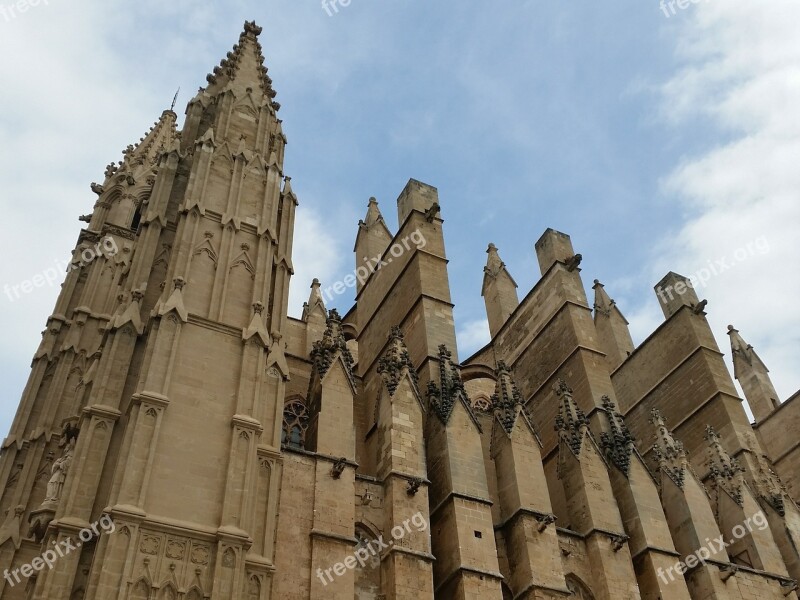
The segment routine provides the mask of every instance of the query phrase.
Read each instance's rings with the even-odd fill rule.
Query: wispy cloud
[[[786,399],[800,384],[795,365],[800,336],[800,312],[795,308],[800,292],[800,279],[794,276],[800,249],[797,226],[800,221],[800,53],[795,24],[800,20],[800,5],[789,0],[754,3],[743,0],[699,4],[693,13],[684,15],[677,46],[683,66],[663,87],[664,112],[676,128],[698,119],[708,122],[730,141],[712,145],[704,151],[685,158],[662,179],[664,194],[678,200],[687,219],[675,234],[660,241],[658,258],[650,265],[653,278],[671,269],[690,275],[704,266],[707,260],[730,254],[754,239],[765,238],[771,251],[758,254],[713,278],[701,293],[709,300],[709,318],[724,353],[730,354],[724,326],[732,320],[771,368],[778,392]],[[648,333],[654,321],[651,307],[632,316],[639,335]]]

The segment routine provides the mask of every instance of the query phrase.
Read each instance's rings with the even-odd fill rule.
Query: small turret
[[[603,285],[598,280],[594,280],[595,299],[594,304],[594,320],[602,350],[606,353],[606,357],[610,371],[616,369],[634,350],[633,342],[628,327],[628,322],[615,303],[606,292]]]
[[[483,284],[481,294],[484,299],[489,325],[490,333],[493,339],[519,304],[517,293],[517,284],[506,268],[505,263],[501,260],[496,246],[490,242],[487,251],[488,257],[484,272]]]
[[[733,325],[728,325],[734,368],[734,376],[740,383],[757,422],[764,420],[780,405],[780,400],[769,376],[769,371],[750,344],[745,341]]]
[[[391,232],[387,226],[379,208],[377,200],[373,197],[369,201],[366,217],[358,223],[358,232],[355,243],[357,292],[360,291],[369,276],[379,263],[378,258],[384,254],[389,246],[393,237]]]

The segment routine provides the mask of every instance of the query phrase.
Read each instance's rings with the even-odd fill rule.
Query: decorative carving
[[[331,471],[331,478],[339,480],[347,464],[347,459],[344,457],[337,459],[333,465]]]
[[[727,582],[730,578],[734,576],[738,573],[739,567],[733,564],[728,564],[720,567],[719,569],[720,573],[720,577],[723,582]]]
[[[622,416],[616,409],[615,405],[608,396],[602,396],[602,405],[608,420],[610,431],[601,433],[601,446],[607,458],[627,477],[629,473],[635,438],[631,434]]]
[[[458,366],[453,362],[451,353],[445,344],[441,344],[439,348],[439,386],[433,381],[428,382],[427,396],[431,406],[442,423],[446,425],[452,413],[456,400],[464,400],[466,409],[471,411],[471,407]]]
[[[341,319],[336,309],[331,309],[326,321],[327,325],[322,340],[315,342],[311,354],[311,358],[320,378],[324,378],[337,356],[341,355],[348,377],[353,378],[352,368],[354,364],[354,360],[350,351],[347,347],[346,340],[343,332]]]
[[[393,327],[389,338],[390,344],[386,353],[380,358],[378,363],[377,372],[381,375],[390,395],[394,395],[404,372],[408,373],[415,387],[418,383],[418,376],[410,357],[409,353],[404,341],[404,337],[400,327]]]
[[[612,550],[615,553],[619,552],[625,545],[629,539],[629,537],[625,535],[611,535],[610,537]]]
[[[51,469],[51,476],[48,482],[46,490],[45,503],[57,503],[60,499],[66,477],[72,462],[75,445],[75,437],[65,437],[66,443],[66,447],[63,456],[55,461]]]
[[[145,554],[150,555],[155,555],[158,553],[160,546],[160,538],[156,536],[144,534],[142,537],[140,544],[140,551]]]
[[[582,254],[576,254],[566,260],[565,263],[566,267],[569,272],[573,272],[578,268],[582,261]]]
[[[744,468],[740,466],[737,460],[731,457],[723,447],[719,437],[713,427],[709,425],[706,429],[705,439],[709,442],[709,466],[711,477],[715,485],[720,486],[728,492],[738,505],[743,506],[743,478]]]
[[[407,495],[412,497],[417,494],[423,481],[420,477],[413,477],[408,480],[407,485]]]
[[[523,404],[522,395],[511,376],[510,370],[503,360],[499,361],[495,372],[497,377],[495,394],[491,397],[492,407],[494,414],[505,431],[510,435],[516,423],[517,416]]]
[[[226,568],[231,568],[235,567],[236,561],[236,554],[232,548],[227,548],[223,554],[222,559],[222,566]]]
[[[297,448],[303,448],[305,444],[305,439],[309,423],[310,417],[308,409],[304,401],[300,397],[288,400],[284,406],[283,416],[282,437],[281,444]],[[275,369],[276,373],[275,377],[278,377],[277,369]]]
[[[192,547],[190,559],[192,563],[197,564],[203,565],[207,564],[209,559],[210,551],[209,547],[204,545],[197,545]]]
[[[182,541],[176,540],[168,540],[166,548],[166,557],[177,560],[181,560],[184,558],[186,543]]]
[[[566,441],[573,454],[577,456],[580,454],[585,433],[588,426],[588,420],[583,412],[576,404],[573,397],[573,392],[563,379],[559,379],[553,388],[557,395],[561,399],[561,403],[558,414],[555,421],[555,429],[560,432],[560,436],[562,440]]]
[[[664,419],[658,409],[652,408],[650,421],[656,428],[656,443],[653,448],[654,454],[658,462],[658,469],[667,475],[678,487],[683,488],[684,484],[687,465],[687,457],[683,444],[674,438],[667,427]]]
[[[540,515],[536,515],[536,521],[538,522],[537,531],[540,533],[544,532],[548,526],[556,522],[557,518],[551,514],[542,514]]]
[[[6,509],[6,518],[0,530],[0,545],[4,544],[7,540],[11,539],[16,549],[19,549],[21,544],[21,526],[22,518],[25,512],[25,507],[21,505],[17,505],[14,510]]]

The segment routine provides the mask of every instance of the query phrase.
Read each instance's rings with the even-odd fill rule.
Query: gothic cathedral
[[[0,600],[796,600],[800,569],[800,448],[800,399],[778,399],[764,363],[733,326],[728,329],[735,372],[757,422],[751,424],[705,316],[706,307],[684,277],[670,272],[655,288],[666,320],[636,348],[622,312],[597,279],[590,305],[581,275],[581,259],[568,235],[548,228],[534,246],[542,277],[520,302],[515,282],[493,245],[488,246],[483,289],[492,342],[469,358],[458,358],[443,232],[443,213],[436,188],[411,179],[397,200],[399,231],[391,232],[373,198],[355,234],[356,267],[390,256],[359,276],[355,303],[345,315],[326,308],[321,284],[315,280],[300,320],[287,316],[297,198],[284,171],[285,137],[255,24],[249,21],[234,46],[187,107],[182,130],[172,109],[91,188],[97,198],[32,364],[31,374],[0,456]],[[116,249],[81,265],[81,253],[109,242]]]

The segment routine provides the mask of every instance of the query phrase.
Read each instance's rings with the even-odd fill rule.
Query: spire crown
[[[555,421],[555,429],[560,432],[560,438],[565,441],[576,456],[580,454],[586,429],[588,425],[588,420],[583,412],[574,400],[572,390],[563,379],[559,379],[553,387],[556,395],[562,400]]]
[[[252,92],[253,87],[258,87],[273,110],[278,112],[280,104],[274,101],[276,94],[272,87],[272,79],[267,75],[268,70],[264,65],[264,55],[258,37],[262,32],[262,28],[253,21],[246,21],[238,41],[207,77],[208,87],[208,92],[212,94],[223,92],[233,87],[242,88],[248,93]]]
[[[141,166],[148,168],[155,166],[161,154],[174,148],[180,137],[177,127],[177,114],[171,110],[164,110],[159,118],[140,140],[136,145],[130,144],[122,153],[124,159],[116,164],[112,163],[105,170],[106,179],[118,174],[127,174],[130,178],[130,173]]]
[[[341,356],[351,381],[353,377],[352,370],[354,363],[353,357],[347,345],[342,326],[341,317],[336,309],[331,309],[326,320],[326,329],[321,340],[314,343],[311,353],[312,363],[322,379],[327,373],[337,356]]]
[[[602,396],[602,406],[608,420],[610,431],[601,433],[601,447],[611,461],[627,476],[629,473],[633,448],[634,438],[627,426],[622,415],[617,411],[615,403],[607,396]]]
[[[404,340],[404,336],[400,327],[396,326],[392,328],[389,338],[389,347],[384,355],[379,359],[377,371],[382,377],[384,383],[389,391],[390,395],[394,395],[404,374],[408,373],[415,387],[418,383],[418,376],[410,357],[407,347]]]
[[[595,279],[593,288],[595,291],[595,296],[594,309],[597,314],[602,314],[610,317],[612,308],[616,305],[615,301],[611,299],[607,292],[605,291],[604,286],[599,280]]]
[[[687,465],[687,456],[682,442],[675,439],[669,430],[662,415],[658,409],[652,408],[650,422],[654,425],[656,442],[653,447],[653,451],[658,462],[659,469],[670,477],[677,486],[682,488],[684,484]]]
[[[458,366],[452,361],[452,353],[444,343],[438,348],[439,374],[439,383],[432,381],[428,382],[427,396],[432,408],[444,425],[448,422],[456,402],[460,400],[466,400],[467,396],[463,381]],[[470,410],[468,401],[464,405]]]
[[[495,416],[506,432],[510,434],[513,429],[519,414],[522,411],[523,403],[522,395],[511,375],[510,370],[505,362],[501,360],[497,363],[496,375],[497,379],[495,392],[491,399],[493,411]]]

